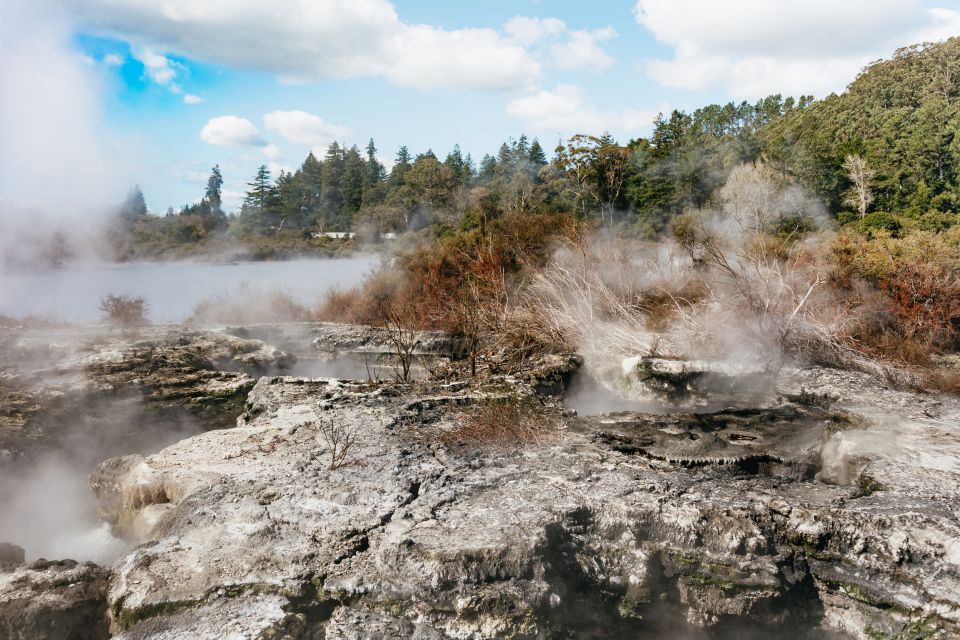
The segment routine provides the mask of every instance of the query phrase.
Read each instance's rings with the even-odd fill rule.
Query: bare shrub
[[[692,288],[696,275],[670,247],[637,246],[615,240],[601,239],[578,246],[569,246],[558,251],[550,264],[533,276],[525,292],[529,305],[539,316],[536,324],[546,339],[559,335],[564,342],[578,345],[587,354],[619,356],[650,353],[655,343],[663,345],[666,337],[650,327],[650,317],[654,316],[659,324],[675,311],[664,311],[664,298],[674,308],[689,306],[700,294]]]
[[[489,446],[500,447],[537,446],[542,445],[558,437],[563,429],[563,424],[559,419],[532,401],[515,398],[491,398],[459,410],[455,415],[456,427],[443,433],[440,440],[449,446],[464,446],[468,447]]]
[[[499,213],[495,202],[479,190],[472,194],[467,216],[474,227],[418,247],[382,265],[356,289],[329,293],[316,312],[319,319],[395,327],[396,323],[389,317],[392,309],[404,308],[404,328],[445,330],[463,336],[471,372],[477,374],[477,364],[482,355],[496,353],[499,361],[523,362],[524,354],[550,347],[537,339],[539,331],[530,332],[525,329],[534,325],[524,301],[514,295],[531,272],[549,260],[556,237],[574,238],[580,233],[580,224],[569,216],[520,210]]]
[[[881,374],[882,368],[851,340],[860,321],[860,308],[843,293],[827,286],[829,276],[816,251],[828,235],[809,231],[809,226],[797,225],[783,229],[782,220],[804,217],[810,225],[819,215],[819,208],[793,186],[776,183],[770,171],[761,166],[740,168],[717,195],[719,210],[688,213],[673,222],[674,239],[651,247],[603,238],[558,252],[549,266],[534,277],[528,292],[540,305],[545,322],[580,346],[588,358],[646,355],[715,360],[776,371],[786,359],[853,367]]]
[[[411,313],[409,309],[395,302],[384,312],[385,316],[384,327],[388,332],[388,342],[392,348],[392,355],[396,358],[395,377],[398,382],[409,382],[411,378],[411,370],[413,362],[415,349],[418,341],[416,329],[410,328]]]
[[[146,324],[149,306],[144,297],[140,296],[110,294],[100,299],[99,309],[104,313],[104,319],[112,324],[127,327]]]
[[[325,418],[318,415],[317,426],[320,434],[328,448],[330,456],[330,462],[327,469],[331,471],[357,463],[349,457],[353,449],[359,445],[360,440],[355,425],[345,425],[332,418]]]

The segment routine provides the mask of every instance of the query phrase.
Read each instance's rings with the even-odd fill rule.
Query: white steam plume
[[[0,175],[0,230],[4,239],[0,246],[0,254],[7,254],[12,247],[36,241],[55,230],[72,237],[79,228],[89,233],[90,222],[102,220],[106,212],[121,201],[132,182],[128,173],[129,161],[120,161],[101,119],[101,79],[92,63],[70,46],[71,29],[63,14],[44,2],[9,0],[5,5],[0,26],[0,39],[4,44],[4,54],[0,59]]]

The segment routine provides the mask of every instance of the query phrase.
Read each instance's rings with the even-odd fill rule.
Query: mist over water
[[[99,520],[96,501],[88,486],[88,476],[101,461],[111,457],[136,453],[146,455],[201,431],[186,415],[148,420],[139,400],[133,398],[105,407],[98,403],[70,408],[65,433],[55,447],[32,453],[27,460],[0,463],[0,542],[9,542],[25,548],[27,560],[68,558],[108,563],[124,552],[127,545],[113,536],[108,525]],[[156,323],[181,322],[189,318],[200,302],[216,305],[230,295],[252,291],[283,291],[296,301],[309,305],[317,304],[324,293],[334,287],[348,288],[360,282],[377,259],[371,255],[348,258],[219,264],[201,263],[152,263],[83,266],[47,271],[0,271],[0,314],[18,317],[33,315],[70,323],[96,323],[103,319],[98,303],[106,294],[143,296],[149,303],[149,320]],[[309,374],[344,375],[360,378],[385,375],[375,363],[316,360],[311,368],[330,370]],[[242,323],[242,310],[224,303],[225,320]],[[248,295],[250,305],[264,304],[263,299]]]
[[[222,264],[200,263],[140,263],[113,265],[80,266],[56,270],[25,272],[0,272],[0,314],[16,317],[35,315],[53,320],[76,323],[97,323],[103,318],[98,306],[101,298],[109,294],[143,296],[150,306],[148,317],[154,323],[182,322],[188,318],[199,303],[213,296],[225,295],[245,286],[261,290],[282,290],[304,304],[315,305],[325,292],[335,287],[348,288],[358,284],[377,261],[377,257],[367,255],[336,259],[307,259],[271,262],[243,262]]]

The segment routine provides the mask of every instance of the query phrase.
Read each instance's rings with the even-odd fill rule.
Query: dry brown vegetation
[[[253,324],[258,323],[308,321],[314,316],[310,309],[285,292],[276,290],[266,291],[247,286],[242,286],[235,292],[213,296],[199,303],[193,311],[187,322],[201,324]]]
[[[960,230],[907,232],[895,237],[880,230],[836,232],[819,202],[763,164],[738,166],[705,207],[674,218],[670,237],[657,243],[644,243],[600,232],[566,215],[523,212],[496,214],[479,209],[468,215],[462,229],[414,249],[373,273],[360,288],[330,294],[319,312],[324,319],[448,330],[464,336],[471,372],[478,375],[478,362],[484,363],[486,371],[518,369],[540,352],[576,349],[607,362],[626,355],[653,355],[726,361],[775,371],[786,362],[854,368],[907,385],[957,389],[958,377],[935,366],[933,355],[955,351],[960,342]]]
[[[456,426],[442,434],[441,441],[448,446],[471,448],[485,446],[539,446],[554,440],[562,434],[563,424],[560,419],[532,401],[515,398],[491,398],[461,409],[455,413]]]
[[[149,307],[144,297],[140,296],[110,294],[100,300],[99,308],[103,313],[106,321],[112,324],[126,327],[139,325],[147,323],[147,314]]]
[[[916,231],[897,238],[887,235],[864,236],[847,234],[838,234],[827,250],[832,268],[831,275],[833,286],[860,310],[859,321],[850,336],[850,341],[870,356],[900,367],[912,385],[960,392],[960,374],[937,367],[936,356],[956,351],[960,345],[960,229],[953,228],[941,233]]]
[[[361,286],[347,291],[330,291],[317,313],[319,319],[415,329],[440,329],[463,335],[472,371],[476,372],[478,360],[497,352],[500,363],[510,360],[518,362],[533,352],[555,347],[542,341],[559,341],[560,335],[534,329],[541,320],[517,293],[523,289],[525,281],[548,261],[558,241],[579,237],[582,225],[569,216],[561,214],[518,212],[495,217],[477,216],[476,225],[416,248],[375,270]]]

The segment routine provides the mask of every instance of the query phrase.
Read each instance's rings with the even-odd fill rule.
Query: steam
[[[71,28],[62,14],[45,2],[14,0],[5,4],[4,18],[0,23],[0,40],[5,44],[0,63],[0,159],[0,264],[23,264],[46,259],[53,248],[86,257],[95,256],[93,239],[97,237],[96,229],[132,183],[120,155],[100,120],[102,81],[92,63],[70,47]]]
[[[144,296],[150,308],[149,319],[155,323],[183,322],[193,314],[194,321],[202,323],[236,324],[285,320],[305,320],[309,305],[318,302],[327,291],[336,286],[350,287],[361,282],[365,274],[375,263],[375,258],[362,255],[350,258],[297,260],[268,262],[224,264],[194,263],[142,263],[104,266],[80,265],[56,272],[0,273],[0,314],[16,317],[34,315],[67,322],[99,323],[103,315],[98,306],[101,299],[108,294]],[[276,291],[277,283],[284,283],[283,292]]]
[[[251,324],[308,321],[312,319],[312,313],[310,309],[289,293],[279,290],[269,290],[243,283],[234,291],[229,291],[222,295],[214,295],[201,302],[196,306],[187,322],[194,324]]]
[[[98,520],[96,502],[86,483],[89,470],[80,469],[65,453],[49,454],[35,462],[28,473],[0,472],[0,508],[5,516],[0,521],[0,541],[7,541],[26,549],[27,562],[39,558],[57,559],[66,558],[106,563],[119,556],[125,549],[124,543],[112,535],[109,526]]]
[[[797,186],[780,182],[772,170],[762,165],[745,165],[735,169],[714,196],[712,206],[685,214],[673,221],[674,238],[651,245],[598,236],[581,246],[559,249],[549,267],[535,277],[530,290],[551,329],[569,338],[585,356],[587,369],[610,386],[630,389],[621,365],[628,359],[651,358],[688,361],[726,381],[745,376],[758,381],[765,372],[770,378],[787,362],[798,359],[830,364],[858,356],[845,347],[842,337],[850,320],[843,305],[834,300],[811,250],[828,235],[823,205]]]
[[[99,518],[96,500],[88,486],[88,477],[99,462],[111,457],[133,453],[148,454],[201,431],[185,412],[167,415],[149,414],[139,398],[93,400],[73,407],[67,416],[48,415],[42,428],[49,433],[59,434],[49,448],[29,455],[28,459],[0,464],[0,540],[24,547],[28,561],[36,558],[88,560],[100,563],[110,562],[125,551],[125,546]]]

